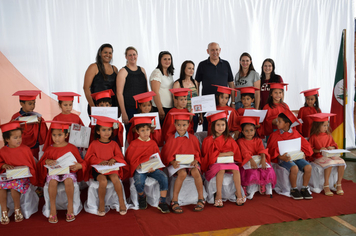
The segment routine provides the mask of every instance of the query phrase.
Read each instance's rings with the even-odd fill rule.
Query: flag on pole
[[[345,108],[347,103],[347,79],[346,56],[345,44],[346,34],[346,30],[343,30],[337,63],[335,78],[333,93],[332,98],[331,109],[330,113],[334,113],[338,115],[330,119],[330,126],[332,130],[332,135],[339,148],[345,148],[346,143],[345,136],[345,124],[346,112]]]

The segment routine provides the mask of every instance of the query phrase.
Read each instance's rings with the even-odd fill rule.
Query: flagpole
[[[346,149],[346,113],[347,97],[348,99],[347,92],[347,73],[346,54],[346,29],[343,29],[343,42],[344,40],[343,49],[343,62],[344,72],[343,85],[344,103],[343,110],[344,116],[343,135],[344,133],[343,142],[343,149]]]

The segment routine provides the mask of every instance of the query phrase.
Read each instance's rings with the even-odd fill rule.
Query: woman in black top
[[[83,87],[86,98],[88,102],[88,114],[91,115],[91,110],[90,108],[96,105],[94,100],[92,99],[91,94],[109,89],[112,89],[116,95],[116,79],[118,71],[116,67],[110,64],[113,54],[113,47],[109,44],[103,44],[98,50],[96,57],[96,62],[91,64],[88,68],[85,74],[84,83]],[[116,96],[112,96],[112,106],[118,106],[118,102]],[[118,113],[118,118],[120,115]]]

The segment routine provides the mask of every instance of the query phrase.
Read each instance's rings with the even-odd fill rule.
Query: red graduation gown
[[[198,140],[194,135],[188,134],[190,138],[188,138],[184,136],[175,138],[175,135],[171,135],[166,142],[166,143],[162,149],[162,159],[163,163],[167,166],[169,166],[171,161],[175,160],[175,155],[178,154],[192,154],[194,155],[194,159],[198,161],[200,163],[201,161],[200,144]]]
[[[22,143],[19,147],[15,148],[11,148],[7,146],[4,146],[4,147],[0,149],[0,167],[1,173],[6,172],[6,170],[5,169],[1,169],[4,164],[6,164],[14,166],[28,166],[32,177],[30,177],[30,181],[32,185],[37,185],[36,164],[33,156],[31,151],[29,147],[23,144]]]
[[[308,117],[308,115],[320,113],[320,108],[318,112],[315,107],[301,107],[298,113],[298,119],[300,119],[301,118],[303,122],[302,125],[299,125],[296,127],[298,131],[302,134],[303,137],[308,137],[310,136],[310,132],[313,121],[312,119]]]
[[[309,143],[305,138],[301,136],[301,134],[294,129],[292,133],[286,132],[285,131],[282,135],[279,130],[277,130],[270,135],[267,145],[269,154],[272,162],[278,163],[277,162],[277,158],[279,154],[278,141],[281,141],[295,139],[300,137],[301,139],[301,148],[305,155],[306,160],[308,160],[310,156],[314,155],[313,154],[313,151]]]
[[[311,146],[312,149],[316,149],[319,150],[324,147],[325,148],[329,147],[330,146],[334,147],[338,150],[338,146],[335,141],[334,141],[332,136],[326,133],[320,133],[317,135],[313,135],[309,138],[309,142]],[[314,157],[311,159],[317,159],[322,157],[322,153],[318,152],[320,153],[313,153],[312,157]]]
[[[232,151],[234,154],[234,160],[237,161],[241,160],[241,153],[239,148],[235,140],[234,140],[230,137],[225,140],[224,136],[220,135],[219,137],[215,138],[211,135],[204,139],[204,140],[202,144],[202,149],[201,168],[203,172],[207,171],[208,167],[212,164],[216,163],[218,157],[220,153],[228,152]]]
[[[274,108],[271,108],[267,103],[263,108],[263,110],[268,110],[265,118],[263,122],[264,131],[264,135],[269,136],[273,131],[273,129],[277,129],[277,126],[273,125],[272,126],[272,121],[277,118],[279,114],[284,112],[287,109],[289,109],[289,107],[287,104],[283,103],[277,103]]]
[[[156,142],[158,146],[160,146],[161,138],[161,129],[157,130],[154,130],[153,133],[150,134],[150,138]],[[131,125],[129,131],[127,135],[127,141],[129,145],[133,139],[134,140],[138,138],[139,137],[137,133],[132,131],[134,127],[135,126]]]
[[[92,177],[92,170],[91,165],[95,165],[99,164],[103,161],[108,161],[115,158],[116,162],[127,164],[122,154],[121,149],[118,144],[114,141],[110,141],[109,143],[103,143],[98,140],[94,140],[90,145],[86,154],[85,159],[86,165],[88,166],[87,171],[85,175],[85,181],[88,181],[90,177],[91,179]],[[119,167],[121,168],[117,171],[112,171],[105,174],[103,175],[116,174],[120,177],[121,180],[123,177],[123,168]]]
[[[246,164],[252,157],[254,155],[259,155],[263,153],[265,154],[266,158],[266,162],[270,163],[271,162],[269,152],[268,154],[268,149],[265,149],[263,145],[262,140],[256,137],[251,140],[246,140],[245,138],[241,138],[237,140],[237,143],[241,151],[241,160],[238,162],[242,162],[242,166]]]
[[[44,186],[46,178],[48,172],[46,167],[44,166],[47,159],[56,160],[68,152],[70,152],[73,154],[77,161],[79,163],[82,165],[82,169],[78,171],[77,172],[77,178],[78,182],[84,180],[84,174],[86,170],[86,164],[82,158],[81,157],[77,148],[73,145],[69,143],[66,146],[62,147],[55,147],[51,146],[47,148],[42,157],[37,164],[38,178],[38,186]]]
[[[121,149],[123,146],[123,136],[124,128],[122,124],[120,123],[118,123],[118,129],[113,129],[112,141],[113,140],[115,140]],[[94,140],[94,138],[95,126],[91,125],[91,122],[89,125],[90,129],[91,127],[91,132],[89,144],[91,144]]]
[[[172,108],[166,115],[164,122],[161,128],[162,128],[162,145],[167,139],[168,141],[168,137],[176,133],[176,129],[174,125],[174,118],[171,114],[171,113],[176,112],[189,112],[187,108],[182,109]],[[188,129],[188,133],[193,134],[194,134],[194,124],[191,120]]]

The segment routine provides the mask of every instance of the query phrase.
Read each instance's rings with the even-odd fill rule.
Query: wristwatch
[[[235,102],[231,102],[231,104],[235,105]]]

